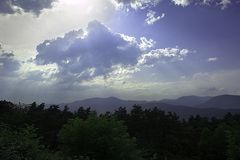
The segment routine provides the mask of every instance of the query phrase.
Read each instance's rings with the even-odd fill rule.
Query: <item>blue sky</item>
[[[18,102],[24,102],[29,103],[33,101],[51,103],[67,102],[92,97],[103,97],[114,96],[125,99],[156,100],[167,98],[174,98],[187,95],[212,96],[223,94],[240,94],[240,88],[238,84],[240,79],[240,44],[240,1],[236,0],[80,0],[48,0],[44,1],[38,0],[34,1],[30,0],[2,0],[0,4],[0,98]]]

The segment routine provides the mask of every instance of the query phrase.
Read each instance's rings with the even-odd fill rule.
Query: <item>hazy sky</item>
[[[201,95],[240,94],[240,10],[240,0],[0,0],[0,99],[29,103],[33,101],[51,103],[67,102],[92,97],[103,97],[114,96],[125,99],[157,100],[165,98],[174,98],[187,95]]]

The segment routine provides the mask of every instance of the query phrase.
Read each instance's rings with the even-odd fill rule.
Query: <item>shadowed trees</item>
[[[16,129],[17,128],[14,129],[2,124],[1,126],[0,124],[0,159],[5,160],[23,160],[27,159],[32,160],[63,160],[57,152],[55,153],[50,152],[49,150],[39,143],[39,139],[36,133],[34,128],[30,126],[28,126],[24,128]]]
[[[121,122],[116,120],[112,118],[91,116],[84,121],[84,120],[77,118],[71,120],[66,124],[64,125],[59,134],[60,146],[65,153],[70,156],[79,156],[90,157],[90,159],[103,160],[141,160],[140,151],[135,147],[137,147],[133,139],[130,138],[127,132],[127,128]]]
[[[140,106],[134,106],[130,111],[122,106],[113,113],[108,112],[99,115],[94,111],[89,108],[80,107],[76,112],[72,113],[67,106],[61,109],[56,105],[47,106],[43,103],[39,105],[36,102],[29,105],[16,105],[10,102],[4,101],[0,101],[0,159],[9,160],[18,160],[27,159],[38,160],[42,159],[51,160],[72,160],[70,159],[79,160],[118,160],[122,159],[129,160],[133,159],[158,160],[231,160],[240,160],[240,115],[227,114],[223,119],[210,118],[206,118],[198,116],[193,116],[186,120],[180,120],[176,113],[165,112],[156,107],[148,109],[144,109]]]

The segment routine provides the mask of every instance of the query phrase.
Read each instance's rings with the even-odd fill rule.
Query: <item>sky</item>
[[[69,102],[94,97],[104,97],[115,96],[123,99],[140,100],[157,100],[190,95],[205,96],[214,96],[224,94],[231,94],[240,95],[240,52],[240,0],[0,0],[0,98],[16,102],[30,103],[34,101],[38,102],[53,103]]]

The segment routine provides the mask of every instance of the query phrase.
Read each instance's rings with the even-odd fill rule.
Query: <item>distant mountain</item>
[[[184,105],[180,105],[182,102],[187,103],[187,99],[191,105],[201,103],[199,102],[204,101],[209,97],[200,97],[200,98],[196,96],[189,96],[185,97],[182,97],[176,100],[175,101],[175,102],[179,102],[180,104],[175,103],[176,105],[164,103],[167,100],[157,101],[144,101],[122,100],[116,97],[100,98],[93,98],[77,101],[70,103],[61,104],[60,106],[61,108],[66,105],[70,108],[71,111],[75,111],[81,106],[85,108],[89,107],[93,110],[97,111],[98,113],[113,112],[120,107],[126,107],[128,111],[132,108],[132,106],[136,104],[141,106],[145,109],[147,109],[157,107],[167,112],[175,112],[179,117],[183,118],[187,118],[192,115],[198,115],[206,117],[212,117],[214,116],[219,118],[223,117],[226,113],[230,112],[231,113],[240,113],[240,109],[232,108],[227,109],[223,107],[223,108],[211,107],[216,105],[211,100],[215,98],[215,97],[210,99],[200,105],[206,106],[203,104],[209,104],[206,102],[211,102],[209,106],[210,107],[202,107],[199,105],[192,107]],[[234,99],[228,98],[229,102],[230,101]],[[216,102],[219,99],[217,98]]]
[[[118,108],[121,107],[125,107],[130,109],[133,105],[138,104],[143,104],[147,102],[148,101],[137,101],[129,100],[131,101],[126,100],[122,100],[118,98],[114,97],[110,97],[106,98],[91,98],[78,101],[77,101],[70,103],[61,104],[60,106],[63,107],[61,106],[67,105],[70,109],[72,111],[76,111],[79,107],[83,107],[88,108],[86,107],[91,107],[91,109],[96,111],[99,113],[103,113],[107,111],[112,112]]]
[[[196,105],[196,107],[201,108],[211,108],[228,109],[240,109],[240,96],[236,95],[222,95],[214,97],[203,103],[198,105]]]
[[[167,104],[156,102],[150,102],[148,103],[142,104],[143,108],[151,108],[155,107],[159,108],[164,111],[167,112],[174,112],[181,118],[189,118],[190,116],[194,116],[199,115],[203,117],[213,117],[220,118],[224,117],[227,113],[238,114],[240,113],[240,109],[227,109],[209,108],[197,108],[185,106],[180,106]]]
[[[177,105],[190,106],[195,106],[206,102],[212,97],[204,96],[206,97],[194,96],[185,96],[175,99],[164,99],[159,102],[161,102],[173,105]]]

